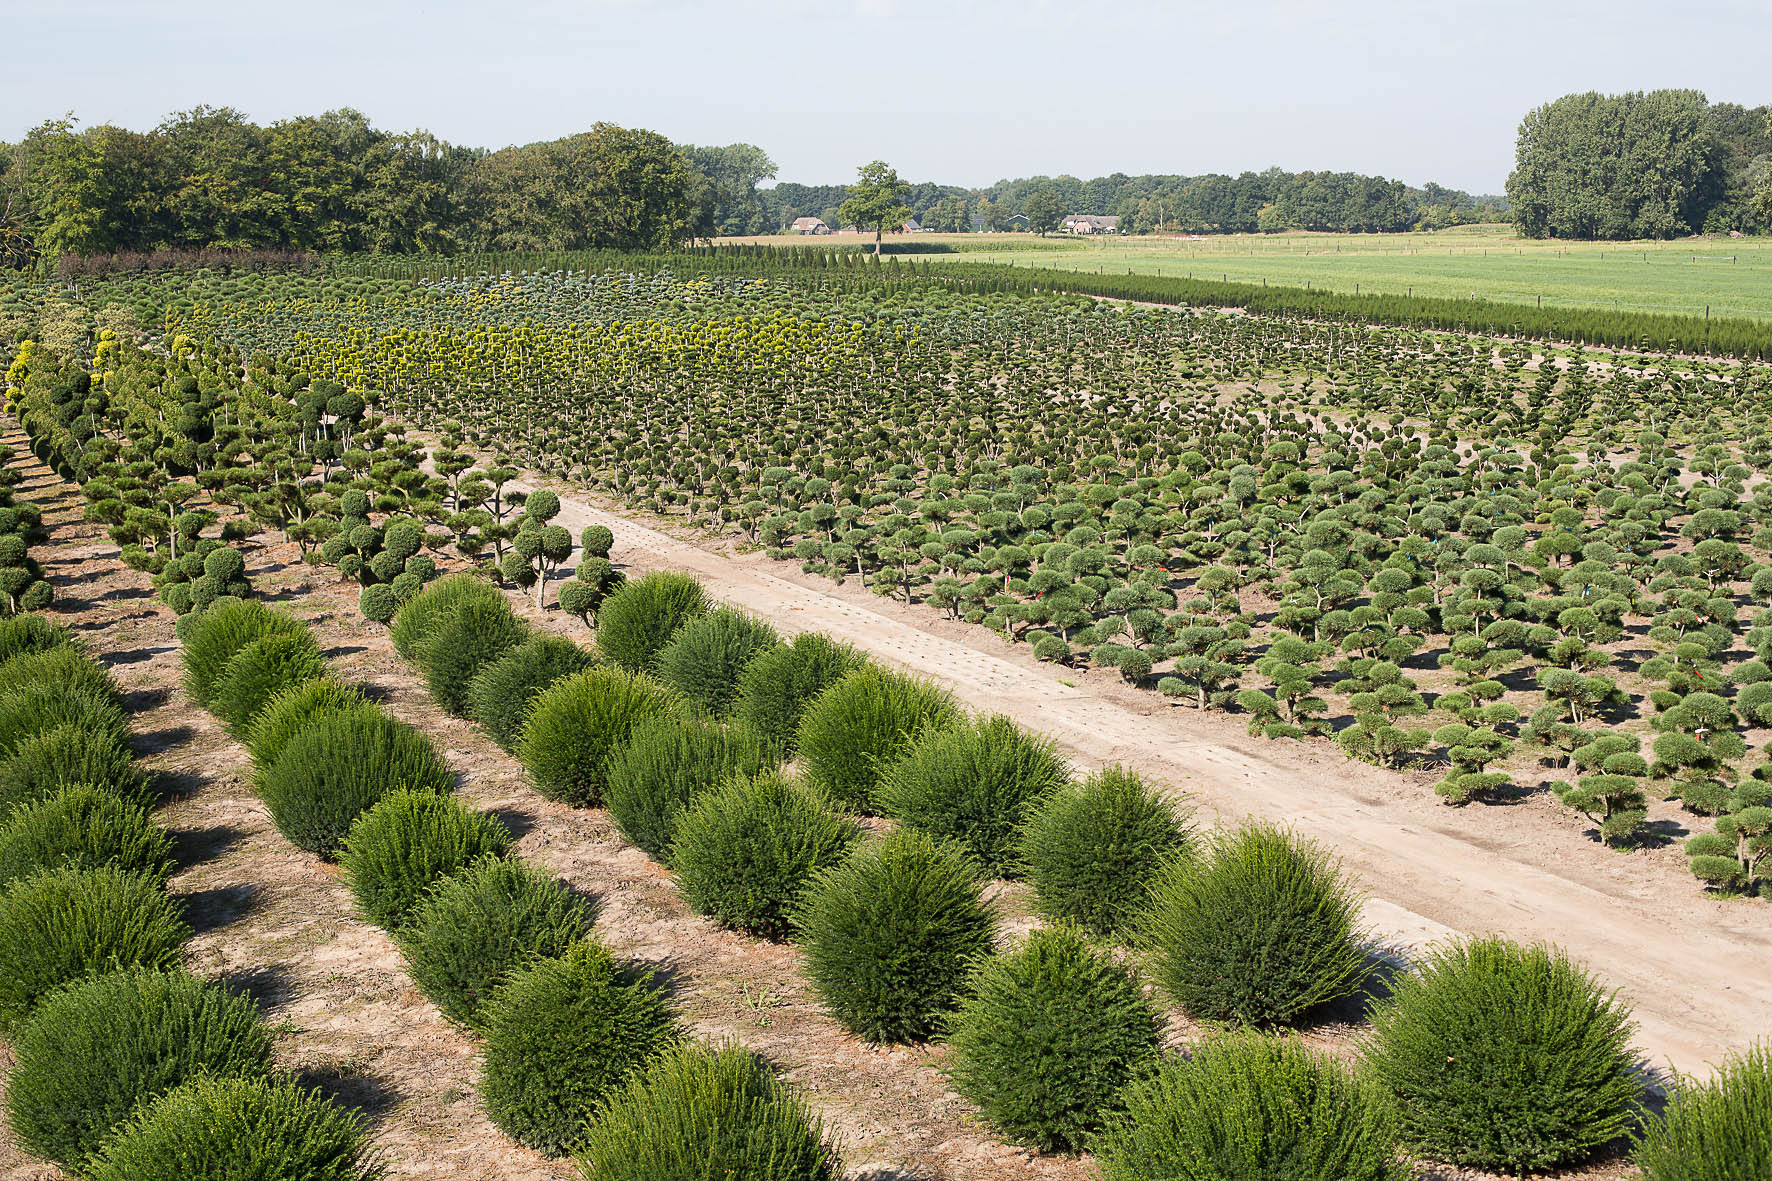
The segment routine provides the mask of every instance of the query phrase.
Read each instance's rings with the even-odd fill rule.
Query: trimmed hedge
[[[1652,1119],[1634,1139],[1632,1157],[1646,1181],[1744,1181],[1772,1176],[1772,1046],[1761,1044],[1724,1062],[1710,1081],[1681,1080],[1661,1117]]]
[[[154,823],[142,807],[89,784],[63,788],[53,795],[15,810],[0,828],[0,887],[40,871],[63,867],[94,868],[109,865],[164,881],[174,869],[172,836]]]
[[[803,633],[784,646],[767,649],[758,654],[740,675],[732,708],[733,718],[759,735],[783,759],[795,753],[800,722],[807,706],[830,686],[866,662],[858,651],[819,633]]]
[[[503,857],[514,841],[508,828],[496,817],[468,809],[450,795],[403,789],[390,793],[354,821],[338,859],[346,871],[359,912],[370,921],[390,931],[400,928],[429,889],[440,879],[457,872],[483,857]]]
[[[264,636],[241,647],[229,660],[214,686],[214,711],[229,727],[236,737],[245,736],[252,723],[273,697],[293,686],[322,678],[327,674],[327,663],[311,633],[304,629],[298,632],[280,632]]]
[[[657,674],[663,683],[716,718],[729,716],[742,673],[759,654],[782,644],[778,634],[768,624],[729,608],[720,608],[684,623],[658,655]]]
[[[558,681],[535,696],[517,753],[537,790],[548,798],[580,807],[595,807],[604,797],[609,762],[641,721],[673,711],[676,699],[651,677],[617,668],[599,666]]]
[[[622,668],[635,673],[653,671],[662,650],[682,625],[705,614],[710,607],[700,582],[691,575],[669,571],[656,571],[621,584],[598,609],[597,644],[602,653]]]
[[[830,686],[804,710],[796,746],[810,780],[841,805],[866,813],[874,809],[876,788],[886,768],[909,752],[925,734],[955,722],[959,712],[948,694],[927,682],[866,664]]]
[[[131,752],[108,730],[90,730],[74,725],[63,725],[21,740],[11,755],[0,761],[0,824],[20,808],[52,796],[67,786],[88,785],[127,801],[145,806],[152,802],[152,793],[145,776],[136,767]]]
[[[663,859],[670,846],[678,815],[701,793],[735,775],[752,776],[763,770],[764,757],[756,739],[745,730],[724,727],[704,720],[667,714],[646,718],[635,725],[625,743],[610,758],[606,773],[605,801],[613,820],[626,838],[654,858]]]
[[[516,750],[533,698],[554,682],[589,668],[595,663],[595,654],[570,641],[553,635],[535,635],[485,665],[476,673],[468,688],[468,713],[506,751]]]

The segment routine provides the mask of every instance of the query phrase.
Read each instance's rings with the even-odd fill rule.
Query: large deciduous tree
[[[844,221],[862,228],[874,227],[876,237],[874,254],[880,255],[883,231],[889,225],[898,225],[911,216],[911,210],[903,201],[911,186],[901,180],[895,170],[884,162],[876,160],[859,168],[857,183],[850,188],[849,195],[840,208],[840,215]]]

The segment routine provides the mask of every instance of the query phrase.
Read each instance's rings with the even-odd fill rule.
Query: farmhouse
[[[1077,234],[1118,233],[1120,220],[1118,216],[1088,215],[1070,215],[1060,224],[1067,233]]]
[[[1029,219],[1021,213],[1016,213],[1000,220],[999,229],[1007,231],[1027,231],[1031,224]]]
[[[829,226],[820,218],[813,216],[805,216],[794,219],[790,228],[791,232],[801,234],[828,234],[832,232]]]
[[[924,232],[922,225],[914,217],[901,223],[901,231],[907,233],[919,233]]]

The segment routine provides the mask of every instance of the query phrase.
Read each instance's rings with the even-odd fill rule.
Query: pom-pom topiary
[[[1398,1100],[1403,1142],[1433,1159],[1492,1170],[1539,1171],[1577,1162],[1631,1130],[1641,1114],[1642,1085],[1630,1046],[1633,1027],[1627,1008],[1561,952],[1490,936],[1430,952],[1416,972],[1396,979],[1391,995],[1373,1005],[1366,1056],[1369,1073]]]
[[[481,668],[528,639],[529,629],[513,612],[503,597],[493,600],[469,599],[438,619],[418,649],[416,661],[423,674],[428,692],[450,715],[468,716],[470,683]]]
[[[69,725],[88,732],[108,732],[121,744],[128,738],[128,719],[120,706],[109,696],[82,685],[55,680],[16,686],[0,692],[0,756],[10,754],[22,740],[63,725]]]
[[[533,699],[517,752],[536,789],[549,798],[585,808],[599,804],[606,788],[608,763],[640,721],[672,711],[675,701],[669,691],[648,676],[613,667],[596,667],[555,682]]]
[[[346,871],[360,913],[388,931],[398,929],[436,880],[459,871],[484,856],[504,857],[513,842],[509,829],[496,817],[467,809],[453,797],[425,791],[401,790],[389,794],[353,822],[339,859]]]
[[[799,725],[806,707],[831,685],[866,662],[859,652],[820,633],[804,633],[787,645],[763,650],[748,664],[739,678],[733,708],[734,718],[754,731],[784,759],[794,753]]]
[[[949,695],[931,684],[877,667],[863,665],[829,687],[804,710],[796,746],[812,782],[844,806],[866,813],[875,807],[875,789],[886,768],[910,751],[926,733],[945,727],[957,718],[957,710]]]
[[[604,947],[587,938],[556,958],[538,959],[514,972],[487,1008],[481,1089],[486,1109],[495,1124],[520,1143],[554,1157],[578,1148],[606,1099],[651,1058],[671,1046],[678,1037],[663,990],[649,975],[619,966]]]
[[[728,716],[743,671],[759,653],[780,645],[780,639],[771,626],[732,609],[721,608],[683,624],[658,655],[658,676],[662,682],[718,719]]]
[[[656,571],[622,584],[599,608],[597,637],[598,647],[611,661],[632,672],[651,671],[661,651],[683,624],[706,613],[709,607],[701,584],[691,575],[668,571]]]
[[[14,1041],[15,1063],[5,1098],[9,1123],[18,1144],[32,1153],[80,1174],[105,1138],[137,1107],[197,1076],[252,1077],[269,1069],[272,1041],[252,1001],[182,972],[134,968],[81,980],[45,998]]]
[[[415,985],[451,1019],[471,1028],[481,1029],[484,1006],[510,973],[533,957],[559,956],[590,933],[595,907],[561,883],[545,877],[519,859],[482,858],[455,875],[439,880],[414,910],[399,936]]]
[[[734,778],[702,794],[678,818],[669,859],[679,887],[692,907],[725,926],[770,939],[784,938],[790,931],[789,917],[816,872],[841,862],[859,835],[858,826],[834,813],[805,789],[772,771],[749,778]]]
[[[185,671],[185,687],[193,699],[207,709],[216,705],[216,689],[229,662],[237,652],[254,641],[273,634],[286,634],[306,632],[302,624],[255,601],[240,600],[214,604],[199,616],[184,639],[181,653]]]
[[[1646,1181],[1745,1181],[1750,1178],[1772,1177],[1772,1047],[1761,1044],[1725,1062],[1710,1081],[1681,1080],[1661,1117],[1650,1120],[1634,1141],[1631,1157]]]
[[[495,741],[507,751],[516,749],[530,705],[536,695],[556,681],[592,666],[594,654],[565,638],[537,634],[482,667],[470,683],[468,693],[469,716],[486,728]]]
[[[1063,926],[1034,930],[1019,948],[988,961],[971,982],[965,999],[949,1025],[949,1073],[958,1091],[977,1105],[985,1119],[1011,1139],[1047,1151],[1075,1151],[1099,1131],[1120,1090],[1158,1049],[1162,1026],[1137,977],[1107,953],[1090,947],[1078,928]]]
[[[369,621],[385,625],[391,622],[400,605],[400,599],[392,584],[378,583],[363,588],[359,594],[359,611]]]
[[[747,730],[726,728],[704,720],[665,714],[645,719],[635,726],[626,741],[611,757],[607,769],[606,806],[625,837],[653,857],[662,858],[670,846],[678,814],[702,792],[735,775],[751,776],[762,770],[764,759],[757,741]]]
[[[845,861],[816,875],[794,917],[799,940],[804,944],[804,968],[829,1013],[852,1032],[875,1042],[906,1042],[931,1037],[954,1006],[972,963],[989,952],[996,922],[990,910],[980,901],[978,866],[959,849],[914,830],[898,829],[880,840],[859,845]]]
[[[318,645],[306,629],[298,632],[282,632],[264,636],[245,645],[230,659],[214,687],[214,710],[237,737],[246,735],[252,722],[270,699],[289,687],[326,676],[327,665]]]
[[[63,788],[47,798],[15,810],[0,827],[0,887],[39,871],[65,866],[92,868],[108,865],[163,880],[172,872],[172,837],[152,822],[142,807],[88,784]]]
[[[107,730],[89,730],[77,725],[62,725],[21,740],[10,755],[0,761],[0,824],[18,808],[47,797],[65,787],[84,784],[103,790],[122,799],[145,805],[152,801],[147,781],[134,765],[133,757],[113,733]]]
[[[275,763],[288,741],[327,715],[355,711],[372,711],[374,707],[357,688],[328,679],[316,679],[303,682],[282,690],[270,699],[248,727],[243,740],[256,767],[261,773]]]
[[[1360,904],[1336,865],[1321,849],[1275,828],[1253,823],[1239,830],[1217,834],[1201,856],[1172,860],[1154,889],[1141,934],[1150,951],[1153,977],[1178,1005],[1198,1018],[1264,1027],[1290,1023],[1328,1003],[1354,994],[1367,974],[1367,962],[1354,926]]]
[[[409,661],[417,659],[423,641],[441,621],[453,615],[467,602],[503,602],[503,594],[484,579],[470,573],[456,573],[432,582],[397,609],[390,630],[390,637],[398,654]]]

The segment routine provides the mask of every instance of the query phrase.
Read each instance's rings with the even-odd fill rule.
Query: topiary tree
[[[390,623],[401,605],[401,600],[391,584],[378,584],[363,587],[359,595],[359,609],[361,614],[371,622],[386,625]]]
[[[1395,979],[1391,995],[1373,1004],[1365,1059],[1372,1076],[1397,1099],[1403,1142],[1433,1159],[1466,1166],[1505,1171],[1546,1170],[1578,1162],[1630,1130],[1640,1117],[1642,1090],[1630,1044],[1633,1027],[1626,1007],[1559,951],[1487,937],[1431,951],[1414,973]]]
[[[691,575],[669,571],[655,571],[635,580],[626,581],[609,596],[598,611],[597,643],[604,655],[629,672],[652,671],[661,652],[682,625],[707,613],[709,605],[700,582]]]
[[[1721,892],[1751,894],[1772,898],[1772,877],[1762,867],[1772,864],[1772,784],[1757,775],[1728,794],[1714,832],[1695,834],[1684,846],[1693,874]]]
[[[1489,764],[1507,758],[1512,752],[1514,743],[1491,727],[1473,727],[1460,722],[1440,727],[1433,732],[1433,741],[1448,747],[1449,772],[1434,789],[1448,804],[1463,805],[1473,799],[1490,797],[1512,781],[1506,773],[1486,771]]]
[[[743,671],[760,653],[781,643],[773,627],[729,608],[720,608],[684,624],[658,655],[657,673],[662,682],[718,719],[729,717]]]
[[[534,697],[517,751],[536,789],[549,798],[579,807],[595,807],[604,797],[609,762],[641,721],[671,712],[677,706],[670,692],[650,677],[620,668],[598,666],[558,681]]]
[[[468,598],[436,619],[426,637],[417,644],[416,663],[423,674],[428,693],[446,712],[458,717],[469,716],[470,684],[481,669],[530,638],[530,629],[503,599]]]
[[[270,699],[291,686],[324,677],[328,671],[326,661],[311,634],[305,629],[293,632],[278,632],[264,636],[241,647],[228,662],[214,687],[213,710],[238,738],[246,734],[252,722]]]
[[[886,768],[909,752],[923,735],[953,723],[958,712],[949,694],[929,683],[865,664],[825,689],[804,711],[797,736],[797,750],[812,783],[842,805],[865,813],[875,809],[874,793]]]
[[[848,673],[866,663],[859,652],[820,633],[802,633],[786,645],[761,650],[739,675],[731,716],[760,736],[781,758],[791,757],[796,749],[798,728],[807,705]]]
[[[1581,776],[1576,784],[1558,780],[1550,785],[1564,805],[1586,816],[1595,823],[1602,843],[1625,844],[1641,831],[1646,820],[1647,797],[1642,788],[1642,778],[1648,774],[1648,764],[1639,752],[1639,740],[1635,734],[1604,733],[1573,751],[1571,757],[1576,766],[1591,773]]]
[[[82,785],[93,787],[126,801],[148,807],[153,798],[146,777],[135,767],[133,757],[111,730],[89,730],[77,724],[65,724],[21,740],[10,755],[0,761],[0,823],[4,823],[18,808],[40,801],[67,787]]]
[[[40,871],[62,867],[93,868],[109,865],[164,881],[172,871],[172,839],[140,806],[88,785],[64,787],[49,797],[17,809],[0,827],[0,887]]]
[[[1739,1181],[1746,1178],[1772,1176],[1772,1049],[1761,1043],[1724,1062],[1709,1081],[1681,1078],[1661,1116],[1647,1120],[1633,1136],[1631,1157],[1645,1181]]]
[[[347,873],[352,892],[362,916],[390,931],[399,929],[428,890],[440,879],[457,872],[483,857],[503,857],[514,841],[508,828],[495,816],[469,810],[453,797],[432,792],[400,789],[384,797],[353,822],[338,860]]]
[[[595,655],[569,640],[552,635],[534,635],[482,666],[467,686],[468,715],[484,727],[499,745],[509,752],[516,749],[530,706],[536,695],[555,682],[592,666]]]
[[[634,727],[625,743],[611,756],[606,773],[606,804],[622,835],[653,857],[662,860],[670,846],[677,817],[701,793],[734,776],[754,776],[764,768],[764,758],[756,738],[742,729],[727,728],[708,721],[666,714],[644,719]]]

